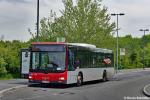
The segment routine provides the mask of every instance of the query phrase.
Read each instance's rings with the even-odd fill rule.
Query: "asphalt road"
[[[87,83],[84,85],[80,87],[70,86],[66,88],[67,87],[59,86],[51,86],[51,85],[42,87],[38,86],[21,88],[14,90],[8,92],[3,95],[2,100],[125,100],[126,97],[145,97],[142,92],[142,89],[145,85],[150,83],[150,71],[140,71],[142,72],[137,72],[121,74],[116,75],[115,78],[110,81],[106,82],[93,82]],[[137,99],[140,100],[142,99]]]
[[[12,79],[10,80],[0,80],[0,91],[6,89],[20,85],[26,85],[28,82],[28,80],[24,79]]]

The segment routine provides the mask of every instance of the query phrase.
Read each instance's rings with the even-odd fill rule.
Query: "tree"
[[[150,44],[149,42],[145,48],[144,47],[145,53],[145,58],[146,66],[150,66]]]
[[[56,14],[56,13],[51,10],[50,13],[50,14],[49,18],[42,18],[40,22],[41,25],[40,30],[40,41],[56,41],[57,33],[57,32],[59,29],[58,25],[56,28],[56,22],[58,24],[56,20],[57,19]]]
[[[11,74],[18,74],[19,76],[20,62],[20,49],[22,48],[26,48],[28,47],[28,43],[22,42],[21,42],[18,40],[15,40],[11,41],[0,41],[0,75],[1,73],[0,77],[3,76],[5,76],[6,73]]]
[[[41,31],[40,33],[42,37],[42,40],[48,40],[46,39],[47,37],[49,41],[53,41],[56,40],[56,37],[65,37],[68,43],[69,42],[81,42],[94,44],[100,47],[106,47],[106,45],[104,45],[104,42],[111,42],[109,41],[103,41],[106,40],[110,40],[111,37],[112,39],[112,35],[111,33],[115,26],[114,23],[110,23],[110,17],[108,13],[107,15],[107,9],[106,7],[102,7],[101,2],[101,0],[76,0],[76,4],[73,4],[73,0],[63,0],[63,2],[65,9],[61,11],[62,15],[61,17],[57,18],[55,13],[52,12],[52,10],[49,18],[43,18],[41,21]]]
[[[137,53],[134,51],[133,51],[130,56],[131,62],[132,64],[135,63],[135,62],[137,58]]]
[[[5,76],[7,72],[6,67],[5,67],[7,63],[6,62],[3,55],[1,53],[0,56],[0,77],[3,76]],[[3,48],[3,50],[4,50],[4,49]]]

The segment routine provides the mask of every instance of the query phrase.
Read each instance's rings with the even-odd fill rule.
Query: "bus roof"
[[[98,48],[96,48],[94,52],[98,52],[107,53],[113,53],[113,51],[108,49]]]
[[[76,46],[93,46],[95,49],[96,46],[91,44],[81,43],[71,43],[59,42],[34,42],[31,44],[66,44]]]
[[[98,48],[96,48],[96,46],[91,44],[81,43],[72,43],[58,42],[33,42],[32,45],[34,45],[39,44],[37,45],[41,44],[45,45],[44,44],[46,45],[51,44],[57,44],[68,45],[74,47],[74,46],[77,47],[82,47],[92,50],[93,52],[97,52],[108,53],[113,53],[113,51],[108,49]]]
[[[81,43],[67,43],[68,45],[73,46],[84,47],[94,49],[96,48],[96,46],[91,44]]]
[[[50,44],[67,44],[64,42],[33,42],[32,45],[39,44],[47,44],[45,45]]]
[[[41,44],[65,44],[71,46],[85,47],[88,48],[96,48],[96,46],[91,44],[81,43],[72,43],[58,42],[33,42],[32,45]]]

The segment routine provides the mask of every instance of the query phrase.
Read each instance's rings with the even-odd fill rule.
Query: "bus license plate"
[[[48,81],[42,81],[42,83],[51,83]]]

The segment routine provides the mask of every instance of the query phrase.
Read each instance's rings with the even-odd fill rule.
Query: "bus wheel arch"
[[[83,73],[80,71],[77,76],[77,86],[81,86],[83,83]]]
[[[107,72],[106,68],[103,72],[102,78],[103,82],[106,82],[108,79]]]

